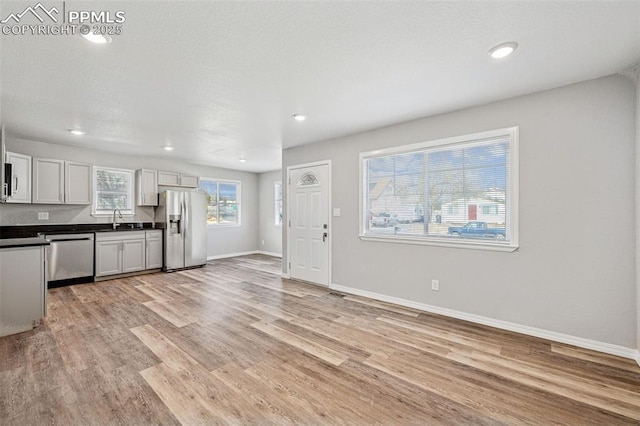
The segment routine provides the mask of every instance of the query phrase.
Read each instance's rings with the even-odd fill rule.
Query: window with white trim
[[[276,181],[274,187],[274,202],[275,212],[274,210],[275,224],[277,226],[282,226],[283,220],[283,208],[282,185],[282,181]]]
[[[117,169],[102,167],[94,167],[94,200],[92,210],[92,215],[112,215],[114,210],[118,210],[123,215],[134,215],[134,171],[130,170]]]
[[[511,251],[518,247],[517,222],[517,196],[518,128],[503,129],[376,151],[361,154],[362,200],[360,235],[364,239],[452,246],[467,246]]]
[[[200,178],[199,184],[199,188],[207,194],[207,225],[216,226],[237,226],[241,225],[241,214],[240,210],[241,202],[241,182],[206,178]]]

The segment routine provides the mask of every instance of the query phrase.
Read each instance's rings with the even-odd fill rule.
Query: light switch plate
[[[38,212],[38,220],[49,220],[49,212]]]
[[[340,208],[334,208],[333,211],[333,216],[335,217],[339,217],[341,215],[341,211]]]

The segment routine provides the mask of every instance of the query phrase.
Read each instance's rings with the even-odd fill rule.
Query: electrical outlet
[[[432,280],[431,287],[432,285],[432,291],[439,291],[439,280]]]
[[[38,212],[38,220],[49,220],[49,212]]]

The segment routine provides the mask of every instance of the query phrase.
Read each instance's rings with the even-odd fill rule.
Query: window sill
[[[359,238],[363,241],[394,243],[432,246],[452,248],[482,250],[504,252],[515,252],[520,247],[511,243],[502,243],[482,241],[466,240],[455,239],[454,241],[432,238],[418,238],[406,236],[395,236],[391,237],[367,235],[360,235]]]
[[[237,228],[241,227],[241,224],[206,224],[207,228]]]

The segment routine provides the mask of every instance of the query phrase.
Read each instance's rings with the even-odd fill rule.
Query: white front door
[[[330,248],[329,237],[329,164],[290,169],[289,175],[290,179],[289,189],[290,203],[289,251],[290,255],[290,277],[327,286],[329,286],[329,252]]]

